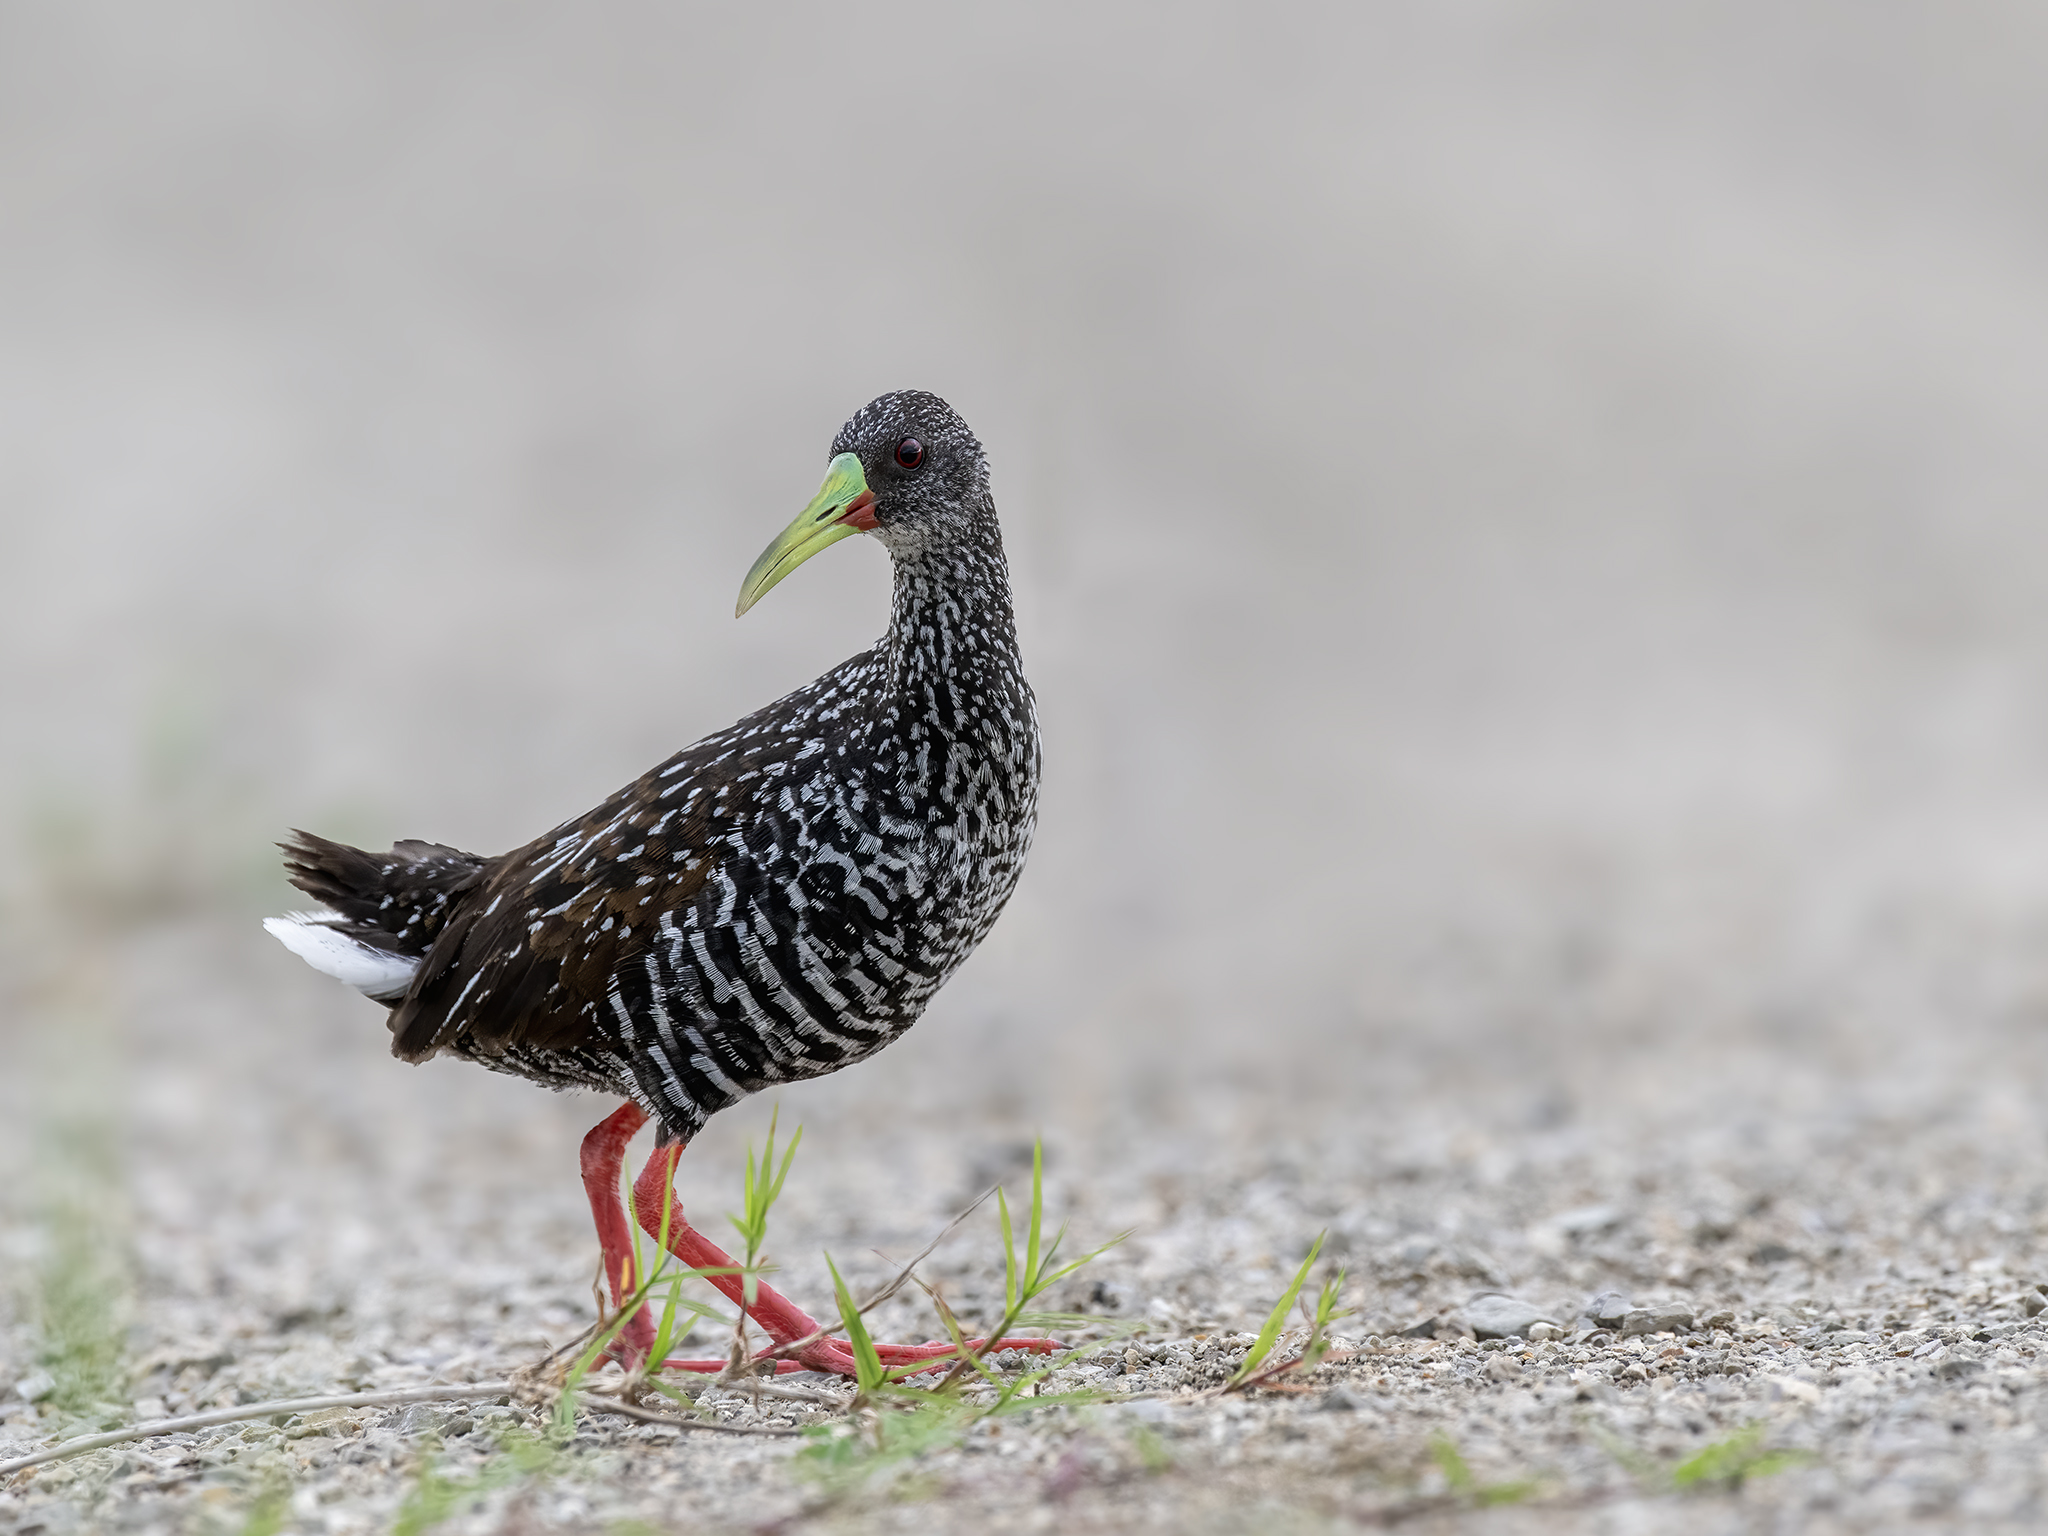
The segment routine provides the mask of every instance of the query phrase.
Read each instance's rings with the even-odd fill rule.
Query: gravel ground
[[[1056,1298],[1102,1321],[1040,1389],[1104,1392],[1103,1405],[1041,1409],[851,1481],[824,1478],[784,1439],[686,1435],[596,1414],[553,1468],[518,1475],[499,1442],[528,1416],[516,1403],[339,1411],[145,1441],[18,1476],[0,1497],[8,1530],[237,1530],[266,1489],[285,1488],[284,1530],[386,1531],[428,1468],[483,1488],[447,1512],[447,1531],[806,1529],[1338,1529],[1397,1522],[1432,1528],[1679,1530],[2033,1526],[2043,1511],[2048,1183],[2040,1175],[2041,969],[2028,905],[1891,900],[1840,926],[1833,954],[1810,933],[1735,964],[1736,931],[1681,923],[1648,887],[1600,909],[1580,882],[1454,941],[1379,946],[1373,985],[1340,1020],[1269,1030],[1246,1064],[1176,1063],[1138,1015],[1121,1044],[1049,1025],[1041,1039],[942,1013],[877,1063],[783,1096],[807,1134],[770,1240],[788,1290],[815,1303],[829,1294],[822,1253],[871,1282],[994,1178],[1019,1189],[1034,1128],[1047,1137],[1049,1208],[1083,1243],[1133,1233]],[[319,1392],[500,1378],[590,1319],[594,1249],[573,1168],[577,1138],[604,1106],[445,1064],[409,1072],[389,1060],[369,1007],[255,948],[244,917],[113,922],[89,965],[59,941],[12,952],[19,1018],[45,1024],[9,1087],[10,1213],[10,1271],[26,1276],[51,1262],[53,1190],[119,1220],[127,1390],[108,1420]],[[1329,1363],[1280,1392],[1213,1393],[1320,1230],[1353,1309]],[[735,1201],[744,1143],[766,1129],[765,1102],[722,1117],[686,1158],[682,1193],[712,1225]],[[926,1266],[965,1317],[987,1316],[1002,1283],[992,1220],[976,1216]],[[1674,1468],[1730,1440],[1776,1457],[1751,1478],[1672,1489]],[[0,1378],[39,1393],[34,1286],[16,1287]],[[0,1403],[0,1455],[38,1445],[60,1427],[53,1403]],[[836,1413],[712,1392],[702,1399],[727,1423],[805,1424]],[[923,1304],[900,1298],[877,1314],[880,1337],[928,1338]],[[117,1156],[93,1163],[94,1125]]]
[[[819,451],[857,402],[910,383],[953,398],[990,446],[1048,752],[1042,831],[1017,900],[918,1029],[875,1061],[780,1097],[807,1134],[768,1241],[790,1294],[819,1309],[835,1263],[870,1284],[1045,1140],[1049,1206],[1083,1244],[1133,1234],[1054,1299],[1095,1319],[1055,1378],[1113,1400],[1037,1411],[848,1484],[785,1438],[687,1434],[591,1415],[559,1462],[521,1459],[517,1404],[343,1412],[129,1445],[4,1482],[0,1532],[460,1531],[807,1530],[2034,1530],[2044,1516],[2039,1284],[2048,1281],[2048,550],[2041,23],[2027,6],[1490,5],[1243,8],[955,8],[844,22],[830,7],[73,4],[0,20],[7,211],[0,272],[0,1459],[75,1427],[295,1395],[501,1378],[589,1323],[596,1254],[575,1149],[607,1107],[454,1065],[393,1063],[375,1008],[304,969],[256,927],[291,904],[269,842],[287,827],[505,849],[872,640],[886,601],[881,552],[850,543],[735,627],[733,584],[816,482]],[[1343,1349],[1295,1391],[1210,1394],[1319,1231],[1344,1280]],[[721,1115],[683,1161],[682,1198],[716,1232],[773,1104]],[[1003,1271],[986,1210],[925,1267],[966,1318],[989,1316]],[[934,1332],[910,1296],[875,1319],[885,1338]]]

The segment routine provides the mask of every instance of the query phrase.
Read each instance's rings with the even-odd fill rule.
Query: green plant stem
[[[1308,1359],[1328,1321],[1340,1315],[1335,1306],[1335,1299],[1342,1280],[1341,1274],[1323,1287],[1302,1355],[1265,1370],[1260,1368],[1272,1350],[1303,1287],[1327,1235],[1326,1231],[1317,1236],[1284,1295],[1272,1311],[1236,1373],[1220,1388],[1218,1393],[1244,1389],[1296,1368]]]
[[[983,1359],[1025,1315],[1030,1303],[1063,1278],[1089,1264],[1130,1235],[1122,1232],[1083,1257],[1054,1270],[1053,1262],[1067,1231],[1064,1223],[1040,1256],[1043,1204],[1043,1174],[1042,1143],[1034,1142],[1032,1191],[1026,1251],[1020,1267],[1006,1198],[1000,1187],[996,1191],[1005,1250],[1006,1309],[1000,1321],[977,1348],[969,1349],[958,1331],[953,1334],[961,1357],[935,1390],[949,1392],[970,1368],[987,1377]],[[1017,1388],[1012,1386],[1001,1399],[1006,1403]],[[918,1370],[931,1370],[932,1362],[924,1362]],[[1050,1366],[1032,1378],[1046,1374]]]

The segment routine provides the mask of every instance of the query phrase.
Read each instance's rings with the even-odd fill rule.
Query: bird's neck
[[[891,623],[883,648],[895,687],[943,728],[966,729],[992,687],[1021,683],[1021,670],[1006,560],[991,511],[974,540],[952,540],[896,558]]]

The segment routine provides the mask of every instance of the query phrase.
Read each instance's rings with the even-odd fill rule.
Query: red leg
[[[633,1187],[635,1210],[643,1230],[660,1238],[665,1200],[669,1203],[666,1247],[688,1267],[704,1269],[738,1269],[734,1260],[687,1224],[681,1205],[672,1198],[674,1168],[684,1148],[679,1142],[658,1145]],[[819,1323],[764,1282],[757,1279],[753,1304],[745,1303],[743,1279],[738,1273],[707,1276],[708,1282],[745,1311],[779,1345],[791,1344],[818,1331]],[[818,1339],[777,1365],[778,1372],[812,1370],[850,1376],[856,1372],[850,1348],[841,1341]],[[950,1341],[910,1346],[876,1345],[881,1360],[896,1365],[929,1359],[940,1363],[955,1356]],[[1050,1353],[1065,1347],[1043,1337],[998,1340],[996,1348]],[[664,1367],[704,1372],[721,1371],[725,1361],[665,1360]],[[970,1340],[970,1346],[979,1348],[981,1340]]]
[[[585,1135],[581,1150],[582,1176],[598,1233],[613,1307],[619,1308],[638,1283],[633,1264],[633,1235],[620,1198],[620,1178],[627,1146],[648,1118],[643,1108],[629,1101]],[[645,1358],[654,1341],[655,1329],[649,1310],[643,1306],[617,1336],[611,1353],[629,1366]]]
[[[661,1238],[664,1202],[668,1202],[666,1246],[683,1264],[691,1268],[736,1270],[740,1267],[735,1260],[689,1225],[679,1202],[673,1199],[673,1172],[685,1146],[680,1143],[659,1144],[634,1183],[634,1208],[644,1231]],[[780,1346],[816,1333],[820,1324],[765,1283],[757,1280],[753,1304],[746,1305],[743,1278],[737,1274],[707,1275],[708,1283],[746,1311]],[[781,1373],[814,1369],[853,1375],[853,1357],[843,1344],[819,1339],[793,1359],[777,1363]],[[704,1372],[723,1371],[726,1362],[675,1359],[664,1362],[665,1367]]]

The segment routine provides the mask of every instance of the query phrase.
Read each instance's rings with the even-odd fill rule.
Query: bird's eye
[[[906,437],[897,444],[895,451],[896,462],[904,469],[916,469],[923,462],[925,450],[921,441],[913,437]]]

